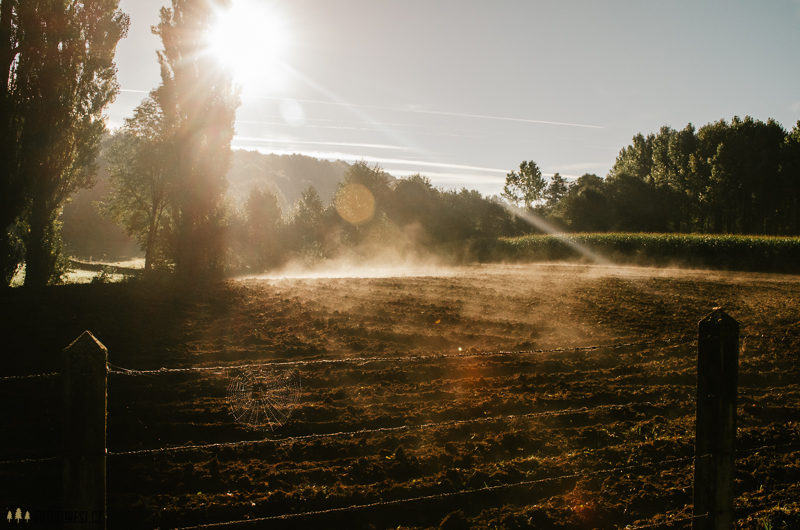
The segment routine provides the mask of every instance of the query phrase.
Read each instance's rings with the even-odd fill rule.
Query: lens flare
[[[356,225],[362,224],[373,217],[375,210],[375,200],[373,195],[366,187],[361,184],[355,183],[349,183],[340,188],[335,197],[335,208],[340,217],[351,224]]]

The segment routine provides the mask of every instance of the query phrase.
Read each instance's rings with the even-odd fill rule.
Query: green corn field
[[[541,234],[477,242],[473,247],[474,254],[480,261],[595,261],[619,264],[653,265],[666,266],[673,265],[736,270],[800,273],[800,237],[787,237],[744,235],[680,234],[648,233],[574,233],[570,234]]]

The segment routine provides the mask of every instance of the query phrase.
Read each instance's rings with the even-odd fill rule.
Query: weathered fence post
[[[88,526],[106,528],[106,443],[107,349],[89,331],[85,331],[72,343],[64,349],[62,362],[63,398],[63,468],[62,473],[64,514],[66,525]]]
[[[718,307],[698,324],[698,365],[695,460],[694,475],[694,529],[730,529],[733,523],[734,449],[736,434],[736,417],[739,329],[739,323]]]

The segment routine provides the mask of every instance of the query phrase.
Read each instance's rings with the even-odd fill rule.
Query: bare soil
[[[301,383],[300,397],[287,422],[273,430],[248,427],[231,417],[227,389],[237,370],[188,371],[143,375],[109,374],[108,448],[111,453],[182,445],[272,439],[266,443],[130,455],[111,454],[108,459],[109,528],[170,527],[259,518],[356,506],[363,507],[260,522],[268,528],[367,528],[608,528],[664,523],[664,527],[686,527],[687,521],[669,522],[691,516],[697,321],[719,305],[741,323],[738,451],[736,481],[738,527],[800,528],[800,276],[552,264],[548,265],[486,265],[395,276],[396,271],[363,270],[340,279],[324,273],[297,278],[249,278],[189,291],[134,284],[64,286],[37,292],[13,290],[2,293],[3,375],[58,371],[60,350],[88,328],[108,347],[111,365],[133,369],[233,366],[262,361],[284,362],[276,370],[298,370]],[[58,454],[61,434],[58,378],[0,382],[2,460]],[[60,478],[58,463],[0,464],[0,508],[59,509]]]

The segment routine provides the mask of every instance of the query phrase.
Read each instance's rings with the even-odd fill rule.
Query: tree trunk
[[[152,270],[157,232],[157,223],[153,220],[151,220],[148,232],[145,248],[145,257],[144,272],[147,273]]]
[[[54,271],[54,262],[50,238],[48,238],[48,231],[50,223],[49,213],[42,201],[34,198],[32,205],[29,221],[30,226],[26,246],[25,262],[26,266],[26,271],[24,283],[24,287],[42,287],[47,285]]]
[[[10,283],[17,268],[18,261],[14,246],[12,245],[11,238],[4,227],[0,231],[0,288],[7,287]]]
[[[8,229],[13,226],[24,208],[24,183],[16,172],[16,141],[13,127],[11,95],[8,90],[11,78],[12,64],[18,52],[12,39],[12,9],[15,3],[10,0],[0,0],[0,7],[0,287],[8,286],[20,260]]]
[[[13,170],[15,159],[13,152],[15,141],[12,129],[11,104],[9,90],[9,84],[11,72],[11,65],[16,54],[12,48],[11,35],[11,14],[12,2],[8,0],[2,0],[0,7],[0,230],[4,230],[2,236],[4,240],[0,252],[4,252],[1,258],[4,262],[8,258],[6,242],[7,238],[6,229],[15,222],[23,207],[20,195],[21,183]]]
[[[8,85],[10,77],[11,65],[15,56],[14,49],[14,44],[11,40],[12,22],[12,2],[9,0],[2,0],[0,3],[0,67],[2,67],[0,74],[0,93],[4,98],[8,92]]]

